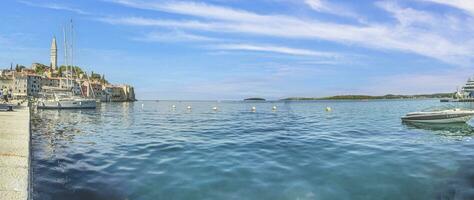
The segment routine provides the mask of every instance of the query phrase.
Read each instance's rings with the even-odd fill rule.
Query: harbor
[[[52,109],[83,108],[96,108],[95,102],[125,102],[136,101],[134,87],[127,84],[112,84],[105,78],[105,74],[100,75],[92,71],[89,73],[74,63],[75,37],[72,20],[63,27],[63,46],[62,53],[64,57],[63,61],[63,65],[59,65],[58,60],[59,55],[57,41],[54,35],[51,41],[50,52],[50,63],[47,65],[40,63],[32,63],[30,68],[17,63],[14,68],[11,62],[10,68],[4,67],[0,71],[0,102],[7,103],[11,101],[32,104],[36,104],[39,108]]]
[[[11,200],[34,200],[33,175],[31,148],[31,113],[36,113],[40,110],[45,109],[61,110],[66,109],[96,109],[98,103],[117,102],[132,102],[136,100],[133,86],[125,84],[113,84],[106,80],[104,74],[100,75],[94,72],[88,73],[73,63],[74,42],[72,25],[72,21],[64,29],[64,43],[63,47],[64,65],[58,66],[58,48],[56,37],[52,38],[50,50],[50,64],[32,63],[29,68],[20,64],[0,69],[0,179],[0,199]]]
[[[415,1],[393,0],[361,1],[306,0],[291,1],[283,0],[238,1],[222,0],[103,0],[96,1],[14,0],[1,2],[0,39],[0,200],[401,200],[474,200],[474,25],[474,4],[459,0],[429,0]]]

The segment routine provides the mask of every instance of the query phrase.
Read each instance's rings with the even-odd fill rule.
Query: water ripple
[[[352,101],[278,102],[256,103],[234,102],[197,102],[147,101],[132,103],[113,103],[101,104],[97,110],[87,110],[37,111],[32,117],[33,143],[34,199],[251,199],[472,199],[474,193],[472,181],[474,156],[473,130],[469,125],[431,127],[416,125],[402,124],[399,117],[408,112],[440,104],[436,101],[422,101],[372,101],[366,102]],[[250,112],[250,106],[257,106],[257,112]],[[324,111],[327,106],[333,107],[332,113]],[[219,112],[212,111],[212,106],[219,106]],[[273,104],[279,108],[275,113],[271,109]],[[186,110],[187,105],[194,107],[191,111]],[[176,105],[176,109],[171,109],[171,105]]]

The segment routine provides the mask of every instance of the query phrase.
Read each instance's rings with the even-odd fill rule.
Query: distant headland
[[[454,93],[437,93],[433,94],[429,94],[409,95],[399,95],[389,94],[381,96],[359,95],[341,95],[325,97],[291,97],[282,99],[280,100],[291,101],[301,101],[322,100],[373,100],[394,99],[421,99],[438,98],[436,99],[443,98],[449,98],[453,97]]]
[[[243,100],[245,101],[266,101],[266,99],[257,97],[251,97],[253,98],[247,98]]]

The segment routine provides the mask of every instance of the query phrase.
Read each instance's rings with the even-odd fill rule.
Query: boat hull
[[[37,107],[39,109],[95,109],[97,106],[97,102],[94,100],[68,100],[66,101],[48,101],[38,102]]]
[[[468,121],[472,118],[474,114],[470,113],[467,113],[463,114],[449,114],[429,115],[422,115],[410,116],[402,117],[402,121],[407,122],[428,123],[464,123]]]

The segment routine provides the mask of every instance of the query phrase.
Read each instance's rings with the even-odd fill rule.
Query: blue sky
[[[371,95],[451,92],[473,74],[474,42],[474,1],[458,0],[382,0],[378,1],[360,0],[355,1],[335,0],[262,0],[258,1],[220,0],[199,1],[145,0],[59,1],[8,0],[0,2],[2,13],[0,23],[0,66],[9,67],[10,63],[17,63],[29,66],[33,62],[49,63],[49,49],[52,35],[56,35],[61,41],[62,28],[72,17],[76,30],[76,46],[75,63],[87,70],[105,74],[111,82],[134,84],[138,99],[174,99],[225,100],[257,96],[273,99],[294,96],[316,97],[345,94],[367,94]]]

